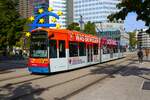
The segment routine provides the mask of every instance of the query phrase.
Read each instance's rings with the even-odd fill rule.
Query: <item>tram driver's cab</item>
[[[35,31],[33,32],[32,33],[30,39],[30,56],[28,62],[28,67],[29,71],[35,73],[33,72],[42,73],[49,73],[49,62],[48,57],[49,59],[48,50],[48,33],[45,31]]]

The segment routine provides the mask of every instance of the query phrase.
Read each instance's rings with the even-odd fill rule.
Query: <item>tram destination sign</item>
[[[84,34],[79,33],[81,34],[78,33],[71,33],[70,36],[70,41],[76,41],[85,42],[98,43],[99,41],[98,37],[90,35]]]

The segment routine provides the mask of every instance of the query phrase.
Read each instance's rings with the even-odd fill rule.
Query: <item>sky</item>
[[[139,29],[146,28],[145,23],[142,21],[141,20],[137,21],[136,20],[137,16],[136,13],[129,13],[127,17],[126,18],[125,23],[124,21],[125,30],[128,32],[134,31],[135,29]]]

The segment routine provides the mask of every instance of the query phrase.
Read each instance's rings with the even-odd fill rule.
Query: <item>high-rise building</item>
[[[114,23],[110,22],[109,23],[109,19],[107,19],[108,15],[115,13],[119,11],[120,10],[116,8],[116,5],[122,1],[123,0],[74,0],[73,10],[74,12],[73,16],[74,20],[74,22],[76,22],[80,24],[81,27],[84,21],[84,23],[87,23],[88,21],[93,22],[94,22],[97,27],[97,28],[101,29],[102,28],[107,31],[107,30],[111,31],[112,30],[118,30],[118,28],[120,28],[119,30],[124,30],[123,21],[118,21]],[[104,27],[101,27],[102,26]]]
[[[33,15],[33,7],[31,1],[32,0],[19,0],[19,12],[21,16],[21,17],[26,18],[27,18]]]
[[[61,15],[60,18],[60,20],[59,18],[58,23],[60,23],[62,27],[62,28],[66,28],[67,26],[67,0],[49,0],[49,7],[51,7],[55,10],[52,12],[57,13],[60,9],[63,13],[62,17]],[[50,17],[50,19],[51,19],[51,18]],[[51,23],[51,20],[50,21]]]
[[[39,10],[41,7],[44,11],[48,11],[47,10],[49,6],[49,0],[30,0],[31,4],[33,8],[33,14],[35,17],[39,15],[38,9]],[[49,23],[49,16],[45,16],[47,17],[44,17],[45,21],[45,23]]]
[[[122,1],[120,0],[74,0],[74,20],[75,22],[79,22],[80,21],[80,17],[81,15],[84,21],[85,22],[89,21],[97,23],[98,22],[108,22],[107,16],[111,14],[119,11],[116,7],[116,5],[120,2]]]
[[[36,16],[40,13],[38,13],[38,9],[41,8],[45,11],[47,11],[48,7],[51,7],[55,10],[52,12],[56,13],[60,10],[61,12],[62,10],[63,14],[58,21],[58,23],[60,23],[62,27],[62,28],[66,28],[67,24],[67,0],[19,0],[19,11],[21,16],[25,18],[27,18],[32,16]],[[51,19],[51,17],[49,18],[49,16],[47,16],[44,18],[46,23],[51,23],[51,20],[48,20]]]
[[[102,38],[104,37],[108,39],[112,39],[117,41],[118,45],[120,42],[120,47],[122,44],[122,46],[128,43],[128,40],[123,38],[121,38],[121,34],[124,34],[124,28],[123,21],[110,22],[108,18],[107,18],[108,16],[117,12],[119,12],[119,9],[115,8],[117,7],[115,6],[123,0],[74,0],[73,3],[73,9],[74,13],[73,14],[74,22],[76,22],[80,24],[81,29],[83,29],[84,24],[85,24],[89,21],[93,23],[95,23],[97,34],[99,36]],[[121,45],[121,42],[121,41],[126,40],[126,43],[123,44],[123,41]]]
[[[74,22],[73,15],[74,17],[74,12],[73,1],[75,0],[67,0],[67,25],[72,24],[70,23]]]
[[[150,48],[150,35],[145,32],[147,30],[145,29],[141,30],[143,31],[139,30],[141,31],[137,31],[138,33],[137,39],[138,41],[138,48]]]

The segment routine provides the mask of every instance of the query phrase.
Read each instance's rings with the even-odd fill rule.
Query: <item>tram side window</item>
[[[78,43],[76,42],[69,42],[69,53],[70,57],[74,57],[78,56]]]
[[[114,53],[118,53],[118,48],[116,47],[114,48],[113,49]]]
[[[98,55],[98,44],[94,44],[94,55]]]
[[[59,43],[59,56],[60,58],[65,57],[66,57],[65,46],[65,41],[64,40],[60,40]]]
[[[57,58],[57,44],[56,40],[51,40],[49,41],[50,47],[49,51],[50,49],[50,58]]]
[[[103,54],[109,54],[109,48],[107,46],[103,46],[102,48],[103,50]]]
[[[85,43],[79,43],[79,56],[86,56],[86,47]]]

